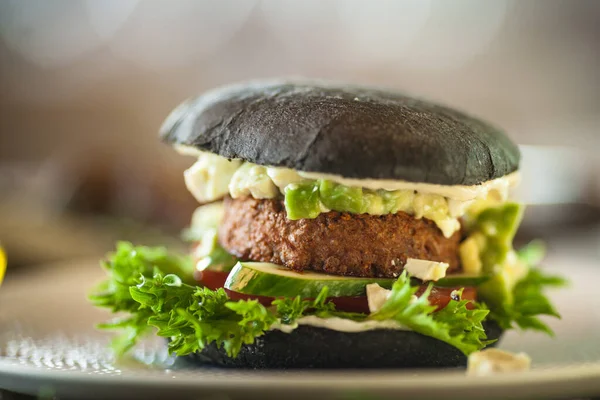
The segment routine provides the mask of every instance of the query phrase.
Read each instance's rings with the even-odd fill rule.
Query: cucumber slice
[[[254,262],[238,262],[229,275],[225,284],[225,288],[242,294],[267,296],[272,297],[292,297],[299,296],[303,298],[316,298],[324,286],[328,286],[328,297],[355,296],[366,296],[366,284],[376,283],[385,288],[391,288],[396,279],[376,278],[363,278],[338,276],[312,272],[295,272],[275,264]]]
[[[435,286],[448,287],[457,286],[461,286],[465,287],[470,286],[474,287],[482,284],[490,279],[490,276],[481,275],[459,274],[453,274],[440,279],[434,283]]]

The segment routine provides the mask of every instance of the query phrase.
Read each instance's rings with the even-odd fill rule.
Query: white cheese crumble
[[[369,309],[371,313],[379,311],[387,300],[388,300],[391,293],[391,291],[381,287],[381,286],[376,283],[366,285],[366,293],[368,304]]]
[[[279,190],[273,182],[266,172],[266,168],[261,166],[245,163],[234,173],[229,182],[229,193],[233,199],[249,195],[257,199],[274,198],[279,194]]]
[[[202,153],[199,157],[197,162],[184,172],[184,177],[187,188],[196,199],[201,203],[210,202],[221,198],[229,193],[229,183],[234,174],[240,166],[241,162],[237,160],[230,161],[225,158],[209,153]]]
[[[531,361],[530,357],[524,353],[520,353],[516,354],[497,349],[488,349],[472,353],[468,358],[467,375],[474,376],[485,376],[500,373],[525,371],[530,369]]]
[[[408,258],[404,268],[410,276],[426,281],[436,281],[446,276],[446,271],[449,267],[449,263],[437,262],[433,261]]]
[[[305,180],[305,179],[298,175],[298,174],[295,170],[286,168],[269,167],[265,170],[267,174],[273,182],[280,190],[283,193],[286,186],[293,184],[299,183]]]

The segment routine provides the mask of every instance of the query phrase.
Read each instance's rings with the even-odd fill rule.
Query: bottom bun
[[[192,362],[225,367],[257,369],[338,368],[438,368],[466,366],[467,358],[462,352],[452,346],[433,338],[409,331],[380,329],[356,333],[348,333],[308,326],[300,326],[289,334],[277,330],[269,331],[264,335],[257,338],[253,344],[243,345],[237,358],[228,357],[224,349],[217,347],[213,342],[200,352],[187,356]],[[495,322],[485,322],[484,326],[489,339],[499,339],[503,331]]]

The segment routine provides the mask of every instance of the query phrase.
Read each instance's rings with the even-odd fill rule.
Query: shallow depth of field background
[[[0,0],[0,241],[9,252],[9,278],[33,264],[76,257],[97,257],[110,250],[115,239],[121,238],[149,244],[175,243],[196,204],[183,186],[182,171],[194,161],[180,156],[157,140],[157,130],[165,116],[183,99],[218,85],[246,79],[279,76],[306,76],[387,86],[452,105],[504,127],[514,140],[525,145],[525,184],[518,196],[531,203],[520,241],[540,235],[550,242],[553,252],[584,252],[597,256],[600,184],[597,150],[600,146],[600,1],[421,0],[407,1],[181,0],[165,1],[149,0]]]

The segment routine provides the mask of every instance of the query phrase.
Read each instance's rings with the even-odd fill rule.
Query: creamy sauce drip
[[[333,330],[342,332],[353,333],[381,329],[410,330],[410,329],[390,320],[382,321],[376,321],[372,320],[364,321],[355,321],[338,317],[322,318],[315,316],[306,316],[299,319],[293,324],[288,325],[284,324],[275,324],[270,328],[273,330],[279,330],[286,333],[290,333],[301,325],[305,325]]]

